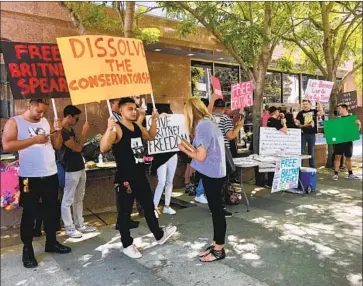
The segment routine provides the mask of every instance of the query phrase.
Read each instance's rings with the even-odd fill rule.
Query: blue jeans
[[[204,189],[202,180],[200,179],[199,183],[196,189],[196,196],[198,196],[198,197],[202,195],[203,193],[204,195]]]
[[[305,150],[306,142],[308,145],[308,154],[312,156],[311,157],[309,160],[309,164],[310,168],[315,168],[314,153],[314,148],[316,140],[316,135],[314,134],[309,134],[303,133],[301,142],[302,144],[301,150],[301,154],[304,154]]]

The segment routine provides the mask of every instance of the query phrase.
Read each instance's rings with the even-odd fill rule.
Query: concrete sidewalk
[[[163,246],[157,246],[144,221],[138,229],[132,231],[137,246],[142,250],[143,258],[138,260],[132,260],[123,255],[119,235],[112,225],[101,227],[98,232],[81,239],[59,239],[74,249],[69,255],[52,255],[44,253],[44,238],[38,239],[34,244],[39,267],[31,270],[22,267],[21,258],[21,245],[16,245],[1,249],[1,285],[191,285],[290,285],[294,286],[353,285],[362,285],[362,180],[350,181],[342,179],[337,182],[329,181],[329,174],[320,171],[318,193],[304,196],[286,193],[271,194],[268,190],[245,184],[245,188],[250,195],[251,205],[251,212],[247,213],[244,203],[227,208],[234,213],[232,218],[227,219],[227,258],[219,263],[201,264],[196,257],[198,252],[209,244],[212,233],[211,216],[206,206],[196,205],[191,197],[186,196],[182,192],[174,192],[174,199],[183,200],[185,206],[191,206],[179,210],[175,216],[161,215],[160,222],[163,226],[172,223],[178,226],[178,234]]]

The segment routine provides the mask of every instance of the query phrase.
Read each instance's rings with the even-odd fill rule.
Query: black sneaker
[[[138,221],[134,221],[130,219],[129,224],[129,229],[133,229],[138,228],[140,222]]]
[[[61,244],[57,241],[53,244],[47,244],[46,242],[45,248],[45,252],[54,253],[62,254],[66,254],[71,252],[71,248],[67,246]]]
[[[225,217],[230,218],[228,217],[232,217],[232,213],[227,211],[228,210],[223,209],[225,210],[223,210]]]
[[[33,247],[31,246],[24,246],[23,249],[22,259],[23,265],[26,268],[34,268],[38,266],[37,260],[35,259]]]

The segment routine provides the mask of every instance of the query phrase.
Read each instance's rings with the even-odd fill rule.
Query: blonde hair
[[[191,136],[194,136],[195,128],[197,124],[201,119],[208,118],[212,118],[212,116],[205,105],[201,100],[199,97],[190,97],[186,102],[184,108],[184,114],[186,122],[186,126],[188,131]]]

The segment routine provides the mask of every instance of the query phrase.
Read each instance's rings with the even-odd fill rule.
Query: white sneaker
[[[81,238],[83,236],[82,233],[77,230],[73,227],[72,227],[67,228],[66,226],[66,229],[65,234],[70,237],[73,238]]]
[[[142,256],[142,255],[136,247],[136,246],[132,244],[133,245],[131,245],[123,250],[123,253],[129,257],[135,259],[141,258]]]
[[[159,215],[157,210],[154,210],[155,216],[158,220],[159,219]]]
[[[196,196],[194,200],[199,203],[204,204],[208,204],[208,201],[205,195],[203,194],[199,196]]]
[[[163,212],[164,214],[175,215],[176,213],[176,211],[170,207],[165,207],[164,205]]]
[[[86,233],[93,232],[97,231],[97,228],[95,227],[84,225],[83,226],[78,228],[78,232],[79,231],[83,233]]]
[[[156,242],[160,245],[164,244],[172,235],[176,232],[177,228],[176,226],[168,226],[163,229],[164,233],[163,237],[159,240]]]

